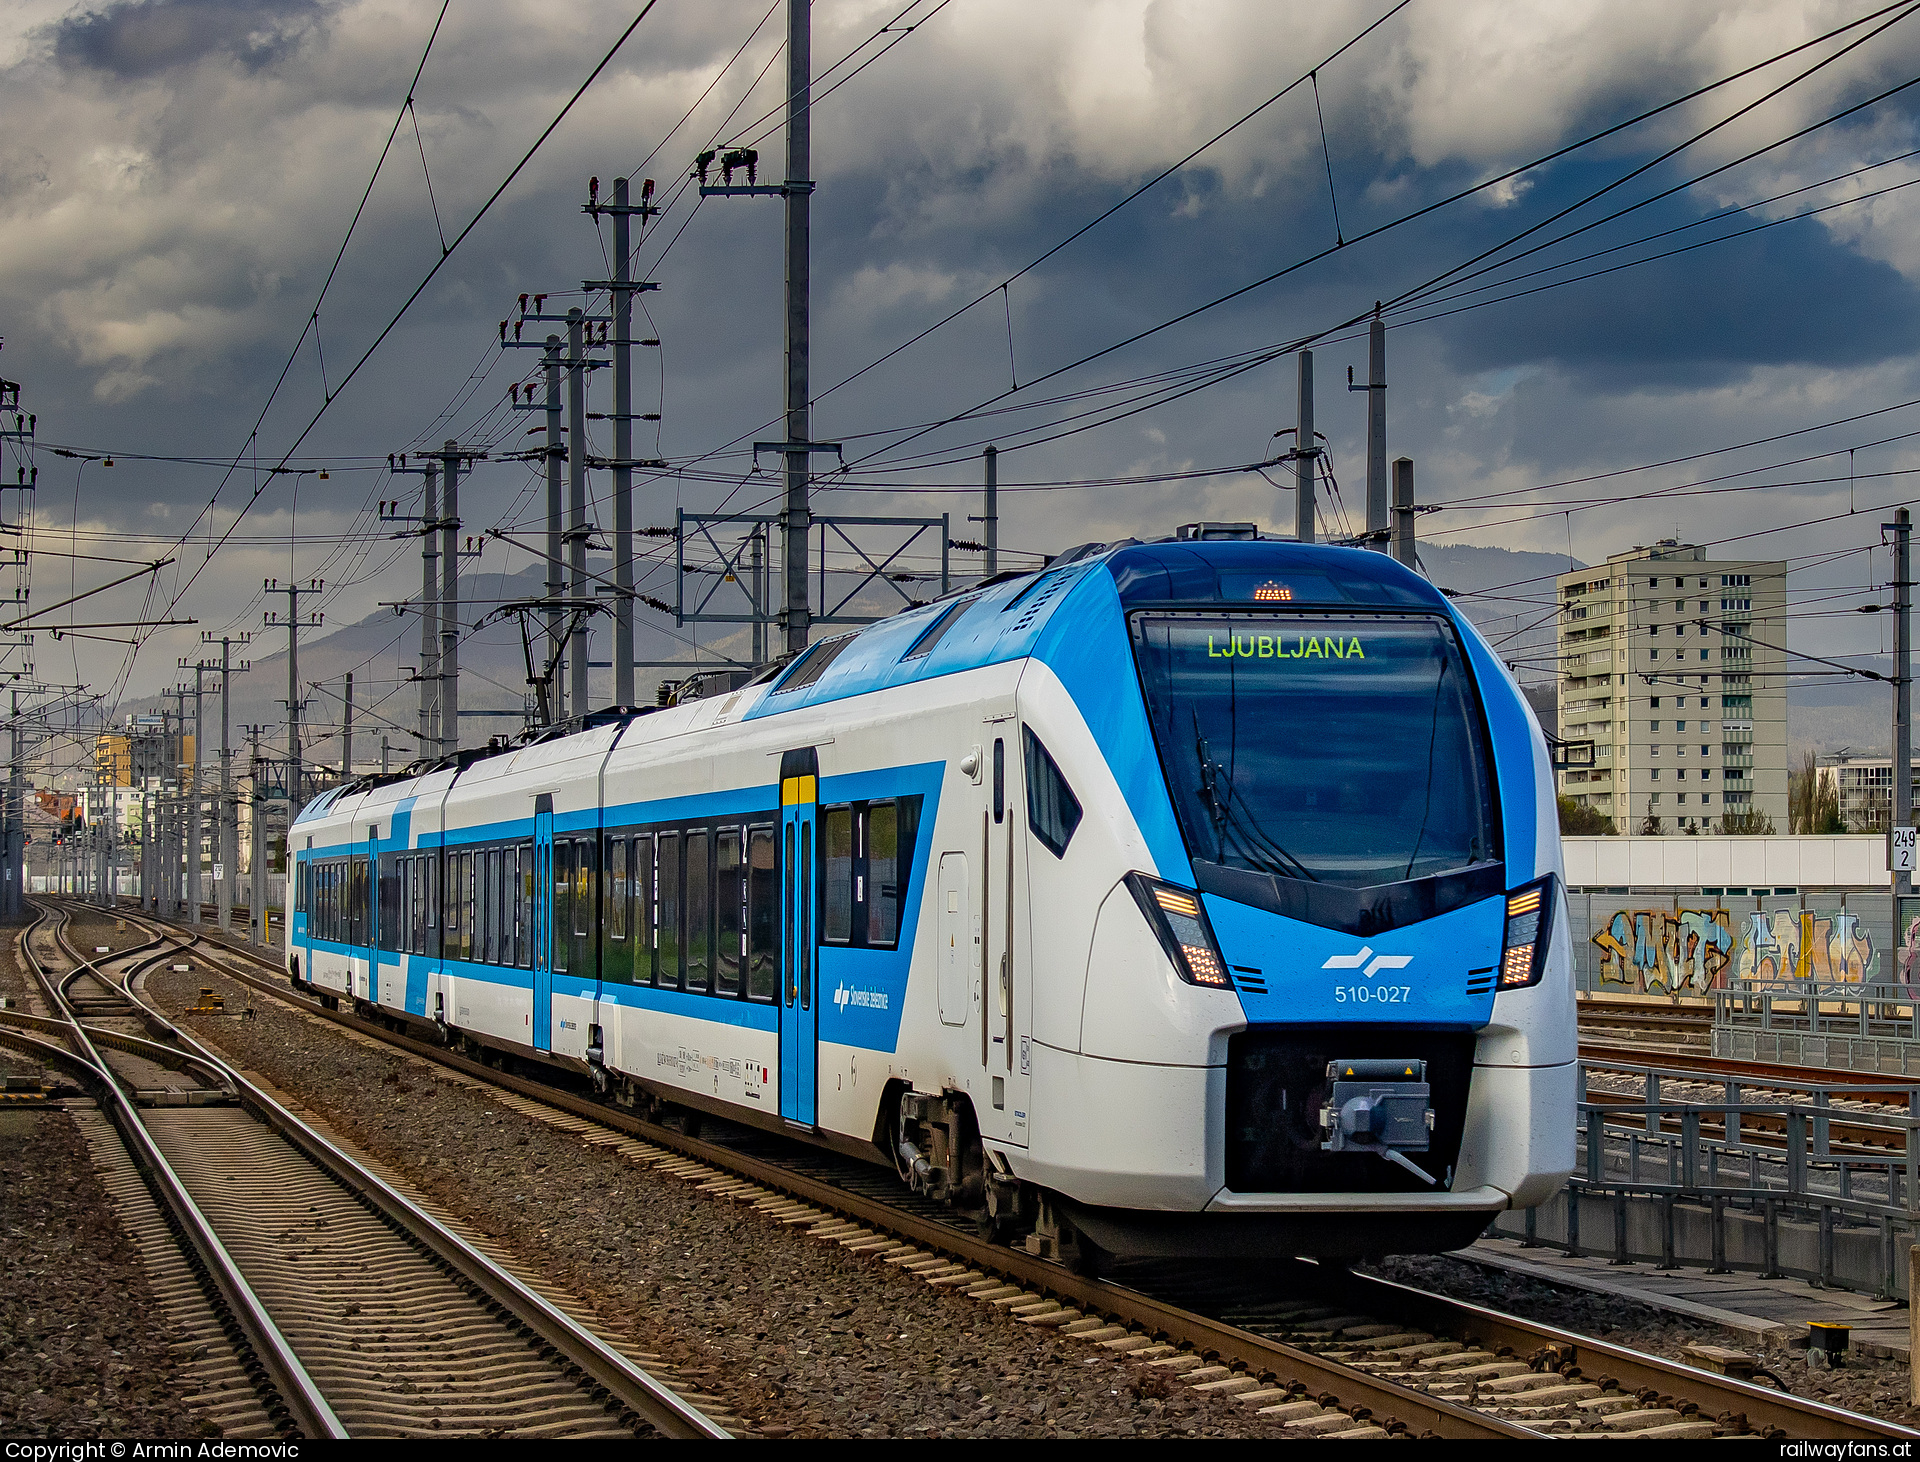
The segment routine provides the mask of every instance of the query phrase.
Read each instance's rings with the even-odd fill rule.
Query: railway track
[[[1629,1106],[1646,1101],[1647,1069],[1656,1067],[1663,1099],[1711,1105],[1731,1101],[1796,1108],[1824,1122],[1832,1153],[1853,1156],[1905,1157],[1905,1135],[1883,1124],[1904,1124],[1912,1111],[1911,1083],[1879,1073],[1794,1067],[1666,1050],[1583,1044],[1579,1054],[1589,1073],[1587,1099],[1595,1104]],[[1740,1116],[1741,1140],[1749,1146],[1787,1149],[1787,1116],[1749,1111]],[[1711,1112],[1700,1114],[1701,1136],[1716,1141],[1726,1137],[1726,1118]],[[1608,1119],[1610,1131],[1647,1131],[1645,1115],[1636,1112]],[[1673,1138],[1682,1132],[1678,1114],[1660,1118],[1657,1133]],[[1817,1105],[1803,1088],[1813,1083],[1836,1091],[1825,1105]],[[1858,1088],[1857,1093],[1838,1094],[1844,1088]]]
[[[1726,1376],[1370,1277],[1299,1261],[1251,1275],[1192,1265],[1134,1264],[1100,1280],[986,1241],[933,1207],[900,1192],[889,1172],[760,1134],[708,1141],[650,1123],[582,1094],[483,1065],[387,1022],[331,1010],[288,989],[283,969],[249,950],[202,938],[202,958],[242,985],[493,1087],[513,1110],[602,1144],[618,1133],[627,1158],[697,1185],[718,1199],[754,1205],[777,1220],[1003,1309],[1024,1321],[1129,1355],[1149,1375],[1220,1392],[1281,1417],[1293,1431],[1357,1438],[1403,1434],[1466,1438],[1607,1434],[1670,1438],[1741,1436],[1911,1440],[1919,1432]]]
[[[1710,1008],[1678,1005],[1667,1001],[1581,1000],[1577,1007],[1578,1029],[1583,1046],[1595,1046],[1605,1050],[1618,1046],[1646,1049],[1664,1054],[1705,1053],[1711,1048],[1712,1012]]]
[[[539,1295],[171,1023],[136,993],[135,978],[195,943],[151,924],[147,940],[119,953],[82,955],[68,939],[69,910],[38,904],[39,916],[20,941],[23,962],[39,983],[44,1013],[4,1012],[7,1042],[68,1070],[96,1092],[101,1120],[82,1122],[83,1134],[104,1158],[109,1190],[126,1199],[132,1233],[151,1257],[164,1248],[163,1229],[177,1236],[175,1264],[161,1264],[155,1287],[179,1320],[194,1361],[209,1361],[230,1433],[319,1437],[724,1437],[721,1425]],[[142,1025],[144,1037],[113,1026]]]

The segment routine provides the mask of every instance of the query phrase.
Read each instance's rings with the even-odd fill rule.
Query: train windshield
[[[1477,698],[1452,627],[1426,616],[1142,615],[1135,623],[1136,651],[1158,751],[1190,854],[1230,867],[1343,886],[1367,887],[1444,874],[1497,857],[1489,753]]]

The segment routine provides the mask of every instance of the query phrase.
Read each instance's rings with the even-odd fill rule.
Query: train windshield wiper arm
[[[1263,870],[1278,876],[1318,882],[1318,877],[1305,863],[1279,843],[1269,834],[1242,815],[1232,804],[1243,802],[1229,782],[1227,786],[1227,800],[1225,828],[1230,828],[1239,835],[1237,845],[1244,856]],[[1226,843],[1223,828],[1222,847]]]
[[[1236,846],[1251,864],[1268,873],[1291,878],[1320,881],[1306,865],[1236,809],[1235,802],[1245,803],[1235,790],[1232,779],[1218,763],[1212,760],[1196,711],[1192,713],[1195,731],[1194,743],[1199,772],[1198,791],[1215,824],[1218,851],[1224,855],[1230,829],[1236,835]]]

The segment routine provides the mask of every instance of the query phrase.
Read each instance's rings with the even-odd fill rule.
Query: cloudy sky
[[[1334,1],[1308,6],[1261,0],[820,0],[815,6],[815,436],[845,442],[849,471],[822,484],[821,511],[891,514],[976,513],[980,447],[1000,443],[1005,545],[1037,553],[1211,517],[1292,526],[1284,473],[1251,471],[1294,420],[1294,343],[1316,335],[1319,413],[1343,494],[1325,524],[1336,535],[1364,508],[1364,395],[1343,389],[1365,337],[1341,326],[1388,302],[1391,454],[1413,456],[1431,539],[1577,555],[1585,561],[1673,534],[1795,564],[1795,646],[1830,654],[1879,651],[1883,619],[1851,612],[1888,573],[1879,527],[1920,469],[1920,229],[1918,138],[1920,16],[1870,0]],[[37,606],[130,571],[95,559],[173,559],[168,569],[75,607],[76,621],[193,619],[122,643],[39,637],[38,675],[136,697],[172,681],[203,630],[260,628],[263,577],[325,577],[328,623],[354,621],[418,583],[412,543],[384,538],[373,505],[418,490],[385,474],[386,454],[456,439],[489,450],[461,502],[468,532],[534,526],[542,506],[521,452],[531,419],[504,408],[535,353],[498,349],[498,324],[525,290],[561,309],[607,271],[611,234],[581,214],[589,177],[654,177],[667,207],[636,252],[647,308],[636,408],[661,414],[638,445],[683,469],[641,484],[637,521],[668,524],[675,509],[764,508],[776,487],[738,444],[771,434],[780,399],[780,205],[772,199],[700,199],[684,182],[694,155],[716,142],[760,147],[763,178],[780,174],[784,7],[765,0],[658,0],[604,72],[450,257],[440,258],[632,20],[641,0],[452,0],[403,115],[440,0],[12,0],[0,20],[0,370],[38,419],[31,589]],[[1018,271],[1288,86],[1291,90],[1034,270]],[[441,268],[344,391],[340,381],[438,262]],[[864,367],[980,295],[985,301],[845,386]],[[510,573],[533,560],[496,539],[477,566]],[[315,317],[315,305],[376,164],[372,194]],[[291,465],[329,478],[264,475],[305,433]],[[1514,589],[1514,612],[1549,601],[1537,582]]]

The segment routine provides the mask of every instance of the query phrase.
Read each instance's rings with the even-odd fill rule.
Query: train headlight
[[[1500,990],[1536,985],[1543,978],[1552,927],[1554,878],[1549,876],[1508,894],[1504,946],[1498,982]]]
[[[1190,984],[1212,988],[1231,989],[1231,981],[1209,925],[1198,893],[1134,872],[1127,876],[1128,885],[1178,972]]]

